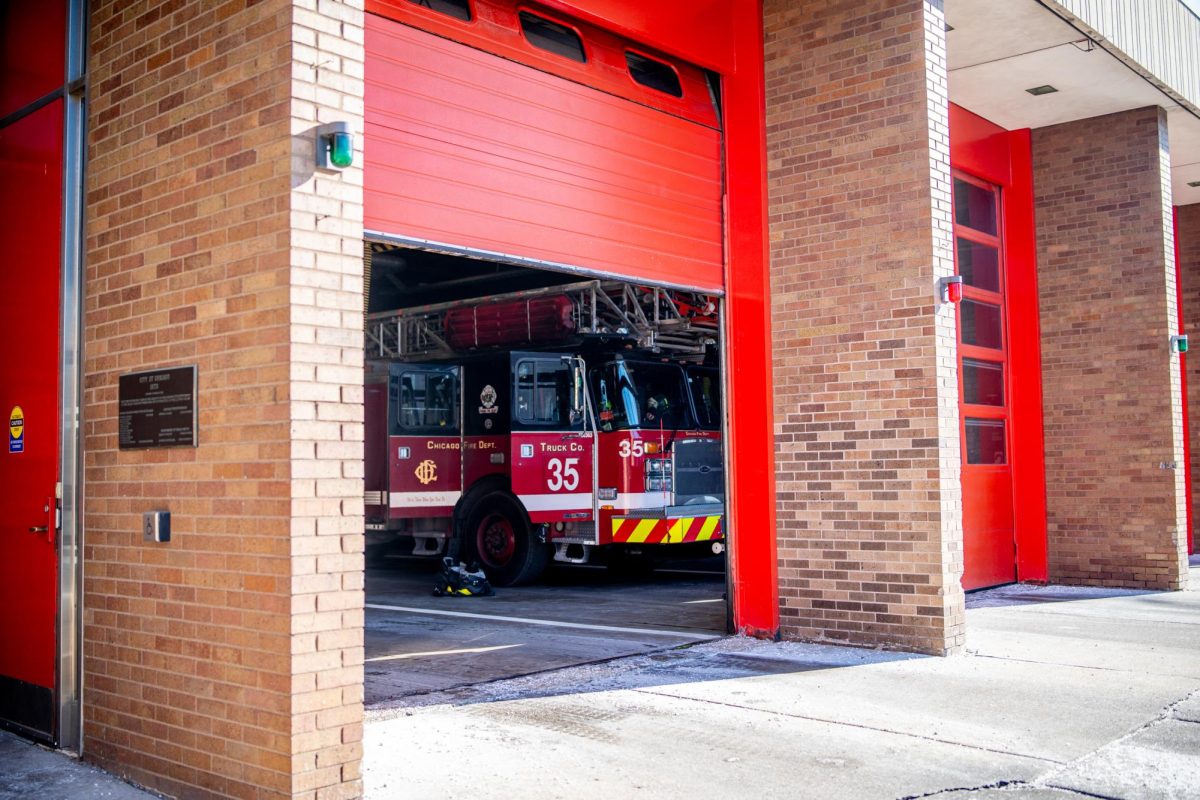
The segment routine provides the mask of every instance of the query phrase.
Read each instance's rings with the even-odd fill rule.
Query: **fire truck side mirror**
[[[570,415],[571,424],[577,424],[585,420],[584,373],[584,367],[582,359],[576,358],[572,360],[573,365],[572,376],[572,401]]]

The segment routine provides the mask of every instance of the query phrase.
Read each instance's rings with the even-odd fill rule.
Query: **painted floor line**
[[[714,599],[705,599],[689,601],[685,601],[681,604],[701,604],[720,603],[724,602],[724,598],[716,598]]]
[[[450,611],[367,603],[366,608],[417,614],[506,622],[552,627],[643,635],[675,637],[698,641],[720,638],[720,635],[712,632],[700,633],[639,628],[608,626],[558,621]]]
[[[463,648],[447,650],[410,653],[404,653],[366,658],[364,663],[369,663],[385,661],[412,659],[427,657],[451,655],[476,654],[516,648],[523,645],[517,644],[490,646],[474,648]]]

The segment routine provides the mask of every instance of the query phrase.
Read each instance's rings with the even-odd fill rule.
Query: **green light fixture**
[[[316,128],[316,166],[321,169],[332,170],[340,170],[353,166],[354,152],[354,133],[350,123],[343,121],[322,124]]]

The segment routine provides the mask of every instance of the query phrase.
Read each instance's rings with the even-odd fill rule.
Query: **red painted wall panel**
[[[1018,580],[1040,582],[1048,581],[1046,486],[1039,314],[1031,141],[1028,129],[1009,134],[1012,178],[1004,198],[1004,232],[1007,243],[1008,295],[1011,349],[1010,356],[1014,388],[1012,403],[1013,438],[1016,457],[1013,468]]]
[[[1006,251],[1006,289],[1011,397],[1010,412],[1017,578],[1021,581],[1047,581],[1045,464],[1042,407],[1040,342],[1031,152],[1029,130],[1007,131],[961,107],[950,105],[951,158],[953,167],[1001,187],[1003,237]],[[964,497],[964,508],[970,505],[972,498]]]
[[[726,386],[730,425],[726,434],[730,491],[727,497],[727,513],[730,519],[730,564],[735,629],[746,634],[773,637],[779,632],[779,603],[776,519],[771,316],[769,303],[764,66],[761,0],[735,2],[729,37],[737,51],[736,68],[723,76],[726,145],[728,262],[726,266]]]
[[[367,35],[365,227],[370,230],[579,267],[649,281],[716,290],[723,284],[720,153],[720,134],[711,129],[379,17],[368,16]]]

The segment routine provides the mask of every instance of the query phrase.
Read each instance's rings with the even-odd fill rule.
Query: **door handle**
[[[47,533],[49,529],[48,526],[30,526],[28,530],[31,533]]]

